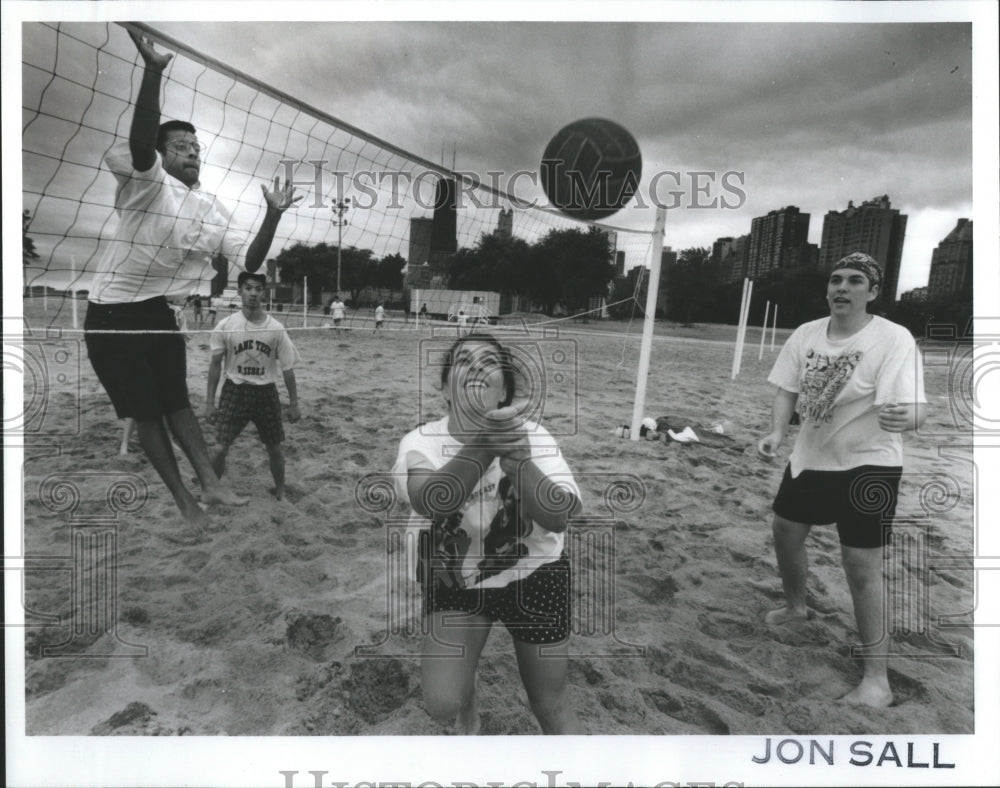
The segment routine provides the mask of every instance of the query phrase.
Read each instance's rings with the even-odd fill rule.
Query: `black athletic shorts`
[[[441,583],[423,582],[424,614],[448,611],[473,614],[503,623],[514,639],[533,644],[550,644],[564,641],[569,636],[570,622],[570,564],[565,555],[557,560],[539,567],[526,576],[501,588],[471,589],[450,588]],[[445,616],[445,625],[462,626],[463,616]]]
[[[775,514],[792,521],[807,524],[836,524],[841,545],[863,548],[884,547],[888,541],[895,512],[902,467],[895,467],[867,465],[843,471],[815,471],[803,470],[799,476],[793,479],[788,465],[772,507]]]
[[[85,332],[101,330],[170,332],[141,334],[105,334],[85,333],[85,343],[91,364],[112,402],[119,418],[129,417],[142,421],[152,421],[190,406],[186,381],[186,345],[178,329],[175,314],[165,298],[158,297],[140,302],[112,304],[89,303],[84,324]]]
[[[266,446],[281,443],[284,439],[280,402],[277,388],[274,383],[261,385],[249,384],[237,384],[227,378],[223,385],[218,407],[217,438],[219,443],[230,445],[242,431],[248,422],[253,422],[257,428],[260,439]]]

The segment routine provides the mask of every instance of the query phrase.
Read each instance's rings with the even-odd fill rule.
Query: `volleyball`
[[[598,220],[611,216],[622,208],[637,190],[641,173],[641,155],[637,142],[630,132],[615,122],[601,118],[586,118],[571,123],[558,131],[545,148],[540,168],[542,185],[548,199],[563,213],[575,219]]]

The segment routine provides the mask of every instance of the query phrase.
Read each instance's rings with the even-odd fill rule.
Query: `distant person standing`
[[[881,267],[869,255],[855,252],[835,263],[826,289],[830,316],[801,325],[785,343],[768,380],[779,387],[773,405],[772,432],[758,442],[758,453],[766,459],[774,458],[797,404],[802,424],[773,505],[775,550],[785,596],[785,606],[768,614],[765,621],[773,626],[808,618],[806,541],[812,525],[835,522],[861,643],[863,675],[858,686],[839,699],[844,702],[887,708],[893,700],[884,653],[887,641],[883,561],[895,509],[903,461],[902,433],[918,428],[926,416],[921,360],[908,329],[867,312],[883,281]],[[875,513],[858,506],[868,485],[874,485],[889,502]]]
[[[288,421],[295,422],[300,418],[294,366],[299,360],[299,355],[284,326],[264,311],[262,301],[267,278],[262,274],[240,272],[238,279],[238,289],[242,304],[240,311],[223,319],[213,330],[210,343],[212,356],[208,375],[206,417],[216,423],[219,448],[213,457],[213,467],[220,478],[224,475],[226,458],[232,444],[248,423],[253,422],[267,451],[271,473],[275,483],[275,498],[282,500],[285,490],[285,463],[281,445],[284,439],[280,401],[276,384],[280,371],[289,395]],[[224,363],[225,380],[217,409],[214,402]]]
[[[217,314],[216,299],[210,296],[207,299],[207,320],[212,327],[214,325]]]
[[[419,312],[419,319],[418,324],[422,322],[427,322],[428,318],[428,311],[427,304],[423,303]]]
[[[145,65],[126,143],[113,146],[103,160],[116,179],[115,208],[119,222],[114,238],[105,244],[90,291],[85,326],[85,340],[89,359],[120,418],[133,418],[143,451],[171,493],[188,527],[167,535],[174,540],[191,543],[205,538],[209,518],[184,484],[171,443],[171,433],[195,469],[205,503],[245,504],[247,500],[222,484],[214,472],[198,421],[191,410],[186,383],[186,347],[168,298],[185,298],[212,274],[212,258],[221,252],[233,259],[245,250],[245,269],[255,271],[263,262],[282,214],[295,202],[290,183],[270,191],[262,185],[266,210],[254,240],[246,247],[247,234],[229,229],[231,215],[215,196],[200,190],[201,150],[194,125],[177,119],[160,124],[160,86],[164,70],[173,56],[156,51],[149,37],[129,31]]]
[[[378,302],[375,308],[375,325],[372,333],[374,333],[382,330],[385,316],[385,310],[382,302]]]
[[[335,328],[336,328],[338,336],[341,334],[343,321],[345,316],[345,305],[339,294],[333,300],[330,305],[330,314]]]
[[[201,296],[196,294],[192,299],[193,317],[196,324],[201,325],[203,321],[202,305]]]

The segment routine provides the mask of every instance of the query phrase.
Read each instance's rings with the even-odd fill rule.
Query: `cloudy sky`
[[[819,244],[824,213],[885,194],[908,218],[900,291],[926,284],[931,252],[961,216],[972,218],[972,25],[966,22],[782,22],[761,13],[759,22],[725,22],[715,5],[715,21],[678,22],[346,22],[342,21],[182,22],[151,18],[148,25],[200,52],[392,144],[433,161],[450,165],[454,151],[458,170],[536,173],[543,149],[555,131],[577,118],[595,116],[613,119],[631,131],[643,152],[642,207],[633,202],[608,223],[636,229],[652,228],[651,188],[664,200],[679,199],[682,209],[669,212],[666,243],[676,249],[710,245],[718,237],[748,234],[752,218],[791,204],[812,215],[809,241]],[[109,34],[122,53],[128,56],[126,32],[113,25]],[[724,174],[745,193],[745,200],[723,186]],[[629,250],[629,266],[645,261],[639,248]],[[691,179],[696,172],[713,174],[697,176],[705,190],[695,195]],[[679,189],[684,195],[671,199],[665,192]]]
[[[157,24],[164,32],[403,148],[439,161],[443,143],[448,164],[455,145],[458,167],[479,172],[535,170],[546,142],[557,129],[582,116],[613,118],[636,136],[644,157],[644,189],[658,170],[680,171],[687,205],[694,201],[688,173],[698,170],[719,173],[698,202],[737,197],[722,190],[721,175],[728,171],[744,173],[745,206],[738,210],[690,208],[670,214],[667,243],[675,248],[710,244],[719,236],[748,233],[751,218],[790,204],[812,214],[810,241],[819,243],[824,213],[886,193],[909,220],[901,288],[925,285],[931,252],[959,217],[972,217],[971,25],[966,24],[486,23],[287,23]],[[616,225],[650,228],[652,211],[631,206],[614,218]],[[669,175],[662,188],[679,188]]]

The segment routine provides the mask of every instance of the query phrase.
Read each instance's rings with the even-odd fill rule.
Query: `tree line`
[[[335,291],[337,287],[337,247],[324,242],[314,245],[298,243],[285,249],[268,264],[275,267],[278,279],[283,284],[296,284],[302,286],[304,278],[308,278],[310,304],[316,305],[321,302],[323,291]],[[352,247],[342,247],[340,255],[340,287],[343,294],[350,294],[350,300],[357,301],[361,292],[367,288],[387,289],[392,293],[403,290],[403,268],[406,264],[405,258],[396,253],[377,258],[371,250]]]
[[[719,264],[712,261],[710,250],[704,247],[694,247],[679,251],[676,264],[663,267],[657,301],[657,317],[688,325],[699,323],[738,324],[743,288],[743,280],[727,282]],[[754,281],[750,324],[762,325],[766,301],[778,306],[777,326],[790,329],[830,314],[826,294],[828,273],[815,268],[798,267],[774,271]],[[956,339],[971,336],[972,303],[971,292],[960,296],[921,301],[890,301],[882,296],[869,307],[869,311],[907,327],[915,337],[928,337],[932,333],[943,338],[951,332]],[[644,314],[648,281],[638,281],[641,268],[631,269],[628,276],[616,279],[611,302],[621,301],[637,294],[636,302],[622,304],[611,309],[612,317],[623,318]]]
[[[449,289],[492,291],[508,296],[521,296],[540,306],[550,315],[558,303],[574,311],[585,311],[592,296],[607,296],[613,276],[612,249],[606,234],[595,228],[578,229],[552,230],[535,244],[499,231],[483,235],[474,246],[461,248],[451,256],[443,271]],[[308,277],[311,302],[316,303],[321,296],[320,290],[336,290],[337,248],[323,243],[311,246],[299,243],[282,251],[274,260],[280,283],[301,285],[304,277]],[[371,250],[344,247],[341,254],[341,289],[355,301],[363,289],[370,287],[401,291],[403,285],[402,269],[407,262],[400,254],[392,254],[377,260]]]

